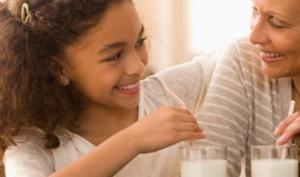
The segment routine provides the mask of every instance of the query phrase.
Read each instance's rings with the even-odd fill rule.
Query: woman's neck
[[[295,111],[300,111],[300,78],[293,78],[293,81],[292,94],[293,99],[296,101]]]
[[[76,133],[85,138],[97,146],[99,144],[117,132],[129,126],[138,120],[138,108],[132,109],[113,109],[108,108],[104,109],[100,108],[94,108],[88,108],[80,115],[79,120],[80,125],[79,129],[75,130]]]

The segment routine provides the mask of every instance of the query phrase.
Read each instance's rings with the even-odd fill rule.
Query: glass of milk
[[[227,177],[227,167],[226,154],[227,148],[224,146],[214,146],[202,145],[199,143],[196,144],[194,142],[192,145],[186,144],[181,148],[182,154],[181,167],[180,171],[181,177]]]
[[[252,177],[298,177],[298,171],[297,150],[297,146],[292,144],[288,144],[290,145],[279,146],[273,145],[252,145],[251,148],[251,169]]]

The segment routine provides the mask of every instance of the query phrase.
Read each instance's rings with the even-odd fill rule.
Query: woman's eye
[[[269,23],[274,27],[280,29],[284,28],[285,26],[282,22],[275,18],[271,16],[269,19]]]
[[[255,16],[258,14],[257,9],[256,7],[252,7],[252,15]]]
[[[112,62],[118,62],[121,58],[123,56],[123,52],[119,52],[115,54],[110,57],[109,56],[106,60],[105,58],[105,61]]]
[[[145,44],[146,39],[147,41],[147,37],[142,37],[139,39],[138,40],[135,45],[135,48],[139,48],[144,46]]]

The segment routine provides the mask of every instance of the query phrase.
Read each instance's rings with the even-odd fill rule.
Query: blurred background
[[[193,56],[204,53],[217,51],[232,40],[246,35],[249,31],[249,24],[252,7],[250,0],[134,0],[135,4],[146,27],[147,33],[150,40],[150,67],[153,71],[157,71],[172,65],[184,62],[191,59]]]

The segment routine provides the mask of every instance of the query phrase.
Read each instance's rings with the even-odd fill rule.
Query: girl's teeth
[[[135,88],[140,84],[138,83],[134,83],[136,84],[126,85],[128,86],[119,87],[119,89],[124,90],[129,90]]]

